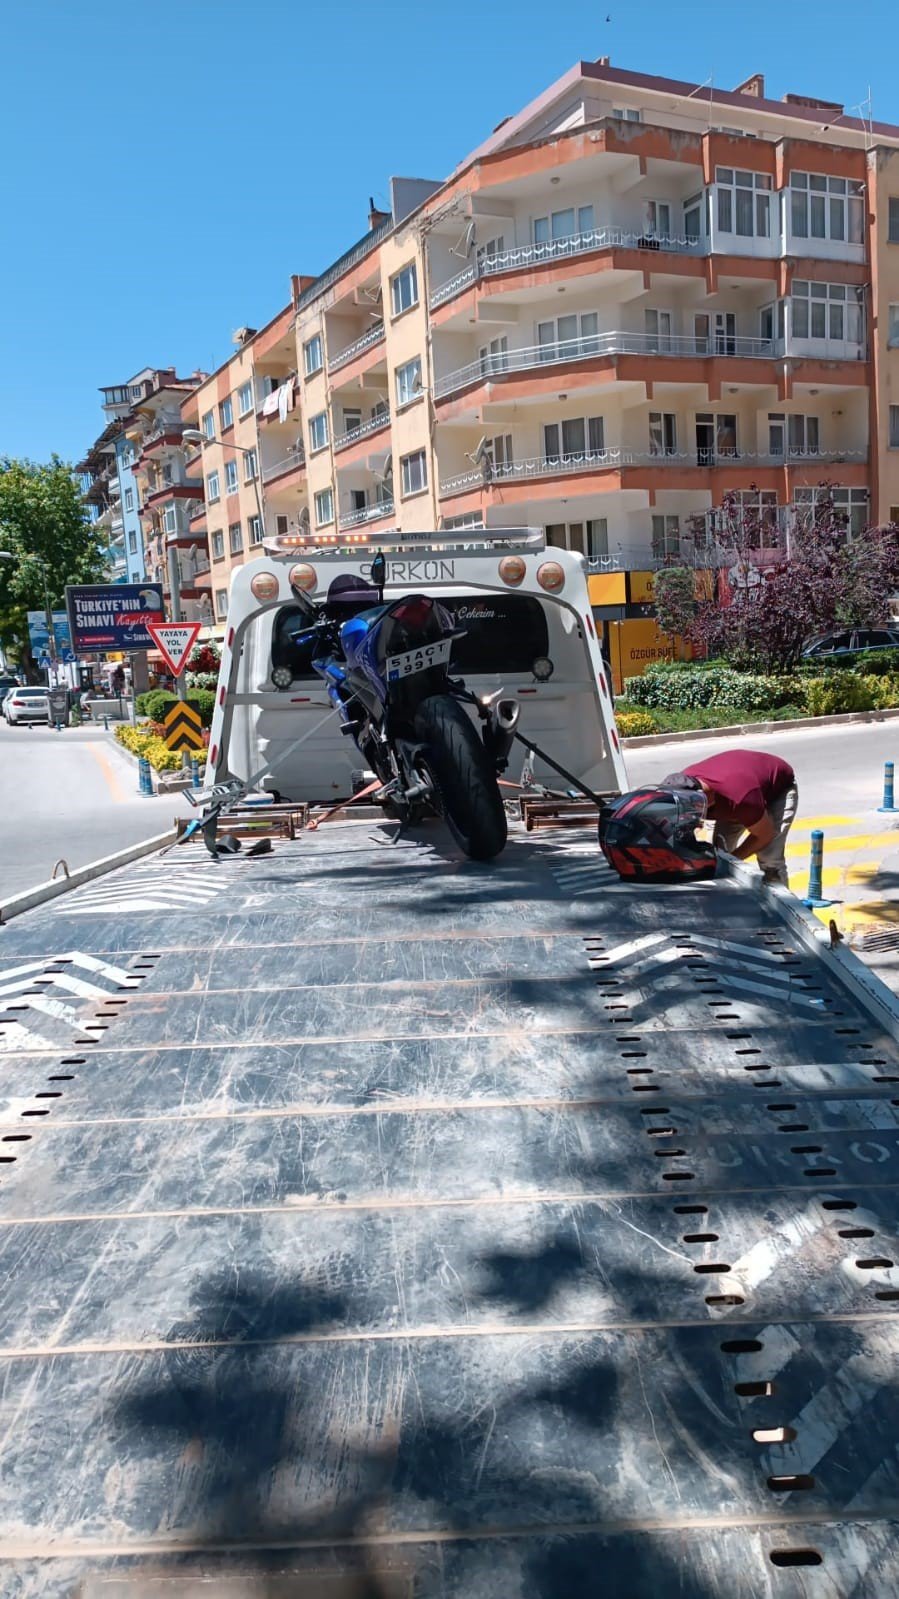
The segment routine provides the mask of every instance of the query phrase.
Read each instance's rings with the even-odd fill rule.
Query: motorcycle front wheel
[[[426,758],[443,803],[443,816],[461,849],[473,860],[490,860],[501,852],[507,840],[507,819],[491,761],[470,720],[456,700],[445,694],[424,699],[415,713],[415,733],[426,747]]]

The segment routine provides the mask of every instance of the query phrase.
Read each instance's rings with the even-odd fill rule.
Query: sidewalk
[[[899,811],[893,816],[874,810],[855,814],[804,816],[794,825],[786,851],[792,890],[801,897],[808,893],[810,834],[815,827],[824,831],[823,892],[833,904],[815,909],[815,913],[825,924],[833,920],[852,948],[894,988],[899,989]]]

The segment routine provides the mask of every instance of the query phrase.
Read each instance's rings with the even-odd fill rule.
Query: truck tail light
[[[252,578],[250,586],[253,596],[261,603],[266,603],[277,599],[279,591],[279,584],[277,576],[273,573],[261,572]]]
[[[558,562],[545,562],[538,569],[536,575],[537,581],[543,589],[550,593],[557,593],[561,591],[565,582],[565,573],[563,567]]]
[[[503,582],[510,586],[519,586],[526,576],[526,564],[522,557],[515,555],[504,557],[499,563],[498,572]]]

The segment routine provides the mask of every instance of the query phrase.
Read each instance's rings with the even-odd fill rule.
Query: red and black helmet
[[[601,808],[599,824],[599,843],[605,857],[621,878],[629,881],[666,882],[700,881],[715,876],[717,860],[713,846],[696,838],[694,830],[706,820],[707,798],[700,788],[677,790],[646,786],[623,795]]]

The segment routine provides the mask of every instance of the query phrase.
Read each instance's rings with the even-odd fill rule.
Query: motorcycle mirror
[[[386,560],[383,553],[380,549],[375,556],[371,564],[371,580],[381,593],[382,597],[386,576]]]
[[[291,582],[291,591],[297,606],[305,620],[313,620],[317,614],[316,607],[307,594]]]

